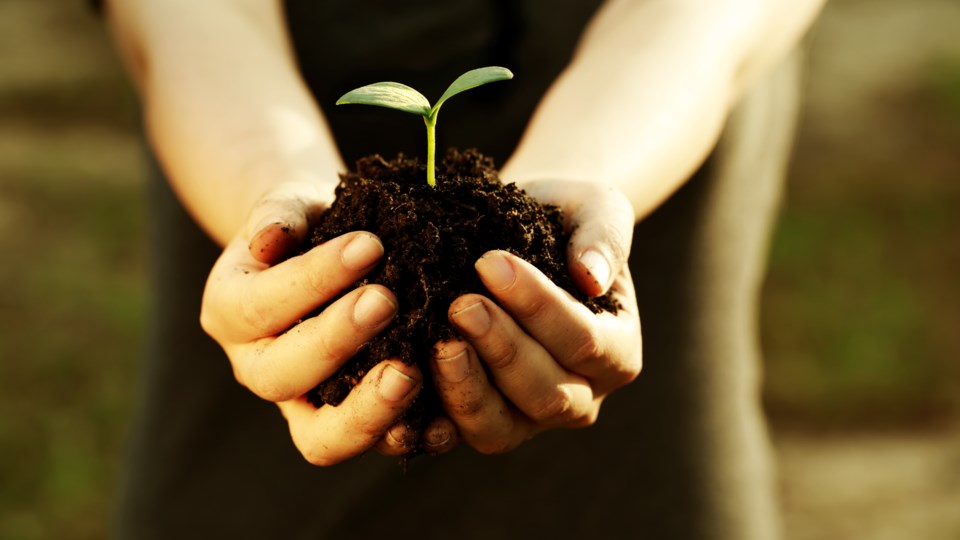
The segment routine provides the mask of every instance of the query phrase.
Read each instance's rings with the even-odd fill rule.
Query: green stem
[[[435,135],[436,115],[425,116],[424,119],[427,130],[427,159],[426,163],[427,171],[427,182],[430,187],[436,188],[435,169],[435,155],[436,139]]]

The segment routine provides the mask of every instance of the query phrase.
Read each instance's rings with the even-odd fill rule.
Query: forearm
[[[200,225],[221,245],[234,235],[245,220],[256,200],[279,183],[299,182],[319,196],[330,196],[343,165],[324,120],[299,76],[286,37],[281,8],[276,0],[112,0],[108,5],[110,25],[142,97],[149,139],[179,197]]]
[[[723,1],[643,0],[608,2],[591,23],[572,62],[542,100],[513,158],[505,165],[502,177],[519,182],[544,178],[591,180],[608,183],[624,191],[632,203],[637,220],[649,213],[682,184],[702,162],[716,143],[729,108],[742,90],[769,65],[777,60],[800,38],[823,0],[729,0]]]

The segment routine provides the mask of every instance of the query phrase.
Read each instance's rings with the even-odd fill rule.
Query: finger
[[[631,245],[634,226],[634,212],[632,207],[623,195],[612,189],[603,191],[589,204],[579,206],[575,211],[570,212],[568,220],[575,225],[568,247],[568,265],[572,278],[589,297],[599,296],[607,292],[613,283],[614,279],[626,265]]]
[[[429,423],[422,436],[422,445],[425,451],[432,455],[437,455],[445,453],[453,449],[458,444],[459,436],[456,426],[448,417],[441,417],[433,420]]]
[[[294,253],[303,244],[307,231],[306,219],[298,223],[292,223],[288,221],[273,221],[257,228],[257,231],[249,243],[248,250],[255,259],[266,264],[272,264],[281,260]],[[282,218],[271,218],[277,220]]]
[[[435,383],[445,411],[457,428],[460,437],[472,447],[484,454],[502,453],[513,449],[534,434],[534,426],[530,420],[517,412],[490,383],[473,349],[466,342],[449,342],[438,345],[437,354],[432,363]]]
[[[285,401],[301,395],[332,375],[367,342],[389,325],[397,311],[396,299],[390,291],[379,285],[371,285],[351,292],[332,304],[316,317],[309,318],[275,339],[269,338],[253,345],[243,345],[233,354],[235,374],[241,383],[263,399],[276,402]]]
[[[402,421],[392,426],[388,430],[382,439],[377,443],[376,448],[381,454],[392,456],[404,456],[416,450],[418,443],[423,451],[431,455],[438,455],[447,452],[456,446],[458,440],[456,427],[448,418],[440,417],[431,421],[423,431],[422,436],[407,426],[406,422]]]
[[[631,382],[640,372],[639,329],[634,300],[627,299],[620,289],[630,284],[628,269],[624,268],[620,273],[627,272],[626,278],[616,288],[617,299],[623,299],[622,310],[616,315],[606,312],[596,314],[553,283],[540,271],[522,259],[502,251],[490,251],[480,258],[475,266],[482,281],[498,302],[527,333],[547,350],[554,359],[564,368],[589,378],[598,394]]]
[[[335,407],[327,405],[316,409],[303,397],[277,404],[289,423],[291,435],[296,446],[307,461],[314,465],[325,466],[335,464],[360,454],[373,447],[396,422],[413,400],[420,388],[422,379],[416,367],[406,365],[397,360],[384,361],[369,372],[340,405]]]
[[[273,264],[292,254],[302,246],[309,230],[309,226],[329,203],[329,194],[311,185],[306,187],[301,183],[289,183],[272,190],[269,195],[259,200],[252,210],[248,220],[246,238],[250,239],[248,247],[249,253],[259,262]]]
[[[501,309],[491,301],[479,295],[466,295],[455,300],[450,309],[450,320],[466,337],[488,369],[497,388],[521,411],[537,423],[551,426],[578,425],[592,421],[594,396],[588,381],[581,376],[564,370],[542,346],[529,336]]]
[[[415,450],[418,439],[417,433],[412,430],[401,420],[389,428],[381,439],[377,443],[375,447],[378,452],[384,455],[391,456],[403,456]]]
[[[238,342],[274,335],[288,328],[321,305],[330,301],[372,269],[384,253],[384,247],[374,235],[364,232],[354,232],[335,238],[316,247],[305,253],[271,267],[252,261],[245,247],[237,242],[231,243],[214,266],[204,299],[204,313],[209,316],[208,323],[215,326],[222,325],[217,333]]]
[[[618,190],[610,186],[601,186],[587,182],[533,182],[524,186],[527,191],[541,202],[557,205],[563,210],[566,226],[573,231],[568,247],[568,265],[571,276],[584,293],[591,297],[603,295],[611,286],[615,277],[626,264],[630,249],[635,221],[635,213],[628,199]]]

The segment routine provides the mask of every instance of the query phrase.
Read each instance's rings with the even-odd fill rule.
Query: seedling
[[[432,187],[436,187],[435,172],[435,149],[436,143],[435,130],[439,108],[452,96],[488,83],[503,80],[511,79],[513,75],[511,71],[502,67],[491,66],[471,70],[458,77],[446,90],[437,102],[433,105],[418,91],[404,84],[393,82],[380,82],[354,89],[341,97],[335,104],[360,104],[384,107],[422,116],[427,130],[427,183]]]

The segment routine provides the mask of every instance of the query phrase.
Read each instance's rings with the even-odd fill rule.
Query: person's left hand
[[[619,192],[589,183],[540,182],[523,187],[540,201],[560,206],[574,231],[568,248],[570,273],[584,292],[595,297],[609,290],[621,306],[617,314],[595,314],[527,262],[503,251],[491,251],[478,260],[475,268],[493,299],[472,293],[458,298],[449,309],[449,320],[466,340],[440,343],[432,365],[445,412],[458,428],[461,439],[484,454],[509,451],[546,429],[583,427],[595,423],[603,399],[612,391],[634,380],[641,370],[641,336],[635,292],[626,262],[633,229],[633,209]]]

